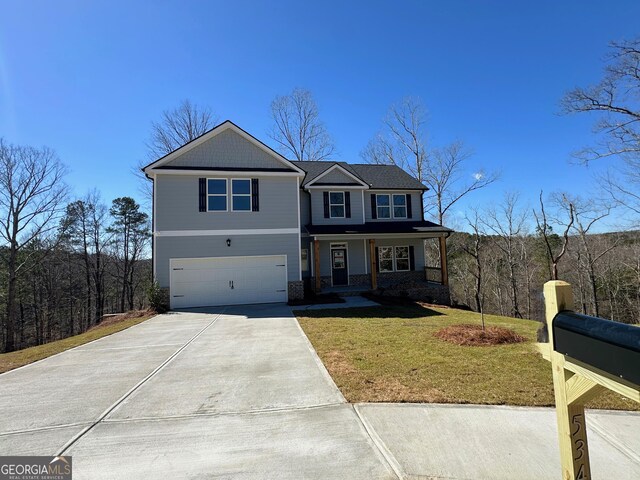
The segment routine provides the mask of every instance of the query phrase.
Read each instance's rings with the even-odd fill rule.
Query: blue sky
[[[608,42],[639,35],[640,1],[565,1],[464,1],[268,2],[224,1],[11,1],[3,0],[0,21],[0,135],[12,143],[50,146],[70,168],[68,181],[75,195],[97,187],[107,201],[122,195],[138,196],[137,183],[130,170],[144,154],[151,121],[186,98],[212,108],[221,120],[229,118],[268,144],[269,106],[273,97],[301,86],[314,92],[323,119],[336,142],[341,161],[360,162],[359,153],[376,131],[389,105],[407,95],[421,96],[428,109],[430,139],[436,146],[460,139],[475,151],[469,173],[481,168],[502,170],[501,182],[469,199],[474,205],[495,202],[506,191],[520,191],[525,202],[535,203],[539,189],[589,194],[594,191],[593,172],[603,169],[603,164],[587,168],[570,163],[570,152],[591,143],[593,118],[559,115],[558,101],[571,87],[593,83],[599,80]]]

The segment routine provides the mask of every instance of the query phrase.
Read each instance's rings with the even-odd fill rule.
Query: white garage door
[[[238,257],[170,259],[170,291],[172,308],[181,308],[205,306],[287,302],[287,271],[285,254],[275,256],[256,256]]]

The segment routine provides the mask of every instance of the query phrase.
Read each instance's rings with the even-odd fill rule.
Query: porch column
[[[448,275],[447,258],[446,241],[446,237],[442,236],[443,237],[439,237],[440,254],[441,274],[441,284],[447,286],[448,284]]]
[[[369,239],[370,259],[371,283],[372,290],[377,290],[377,270],[376,266],[377,260],[375,252],[375,239]]]
[[[315,288],[318,293],[321,289],[321,285],[320,262],[320,242],[317,238],[314,241],[314,260],[315,282]]]

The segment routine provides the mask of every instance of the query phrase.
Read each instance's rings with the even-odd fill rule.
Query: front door
[[[344,285],[348,285],[348,273],[347,250],[346,248],[337,248],[331,250],[332,268],[332,278],[334,286]]]

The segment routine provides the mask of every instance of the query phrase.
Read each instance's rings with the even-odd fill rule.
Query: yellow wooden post
[[[370,260],[371,282],[371,286],[372,290],[377,290],[377,266],[376,268],[377,260],[375,250],[375,239],[369,239]]]
[[[563,480],[587,480],[591,479],[585,415],[584,410],[584,402],[600,391],[600,387],[596,384],[576,375],[565,368],[565,357],[554,350],[552,320],[561,311],[573,309],[573,300],[571,287],[568,283],[561,281],[549,281],[544,286],[544,292],[548,333],[550,345],[550,358],[552,365],[556,407],[562,474]]]
[[[320,261],[320,242],[317,238],[314,241],[314,262],[315,278],[315,282],[316,292],[320,292],[321,288],[321,284]]]

